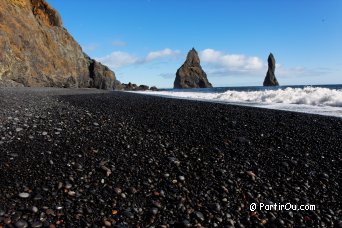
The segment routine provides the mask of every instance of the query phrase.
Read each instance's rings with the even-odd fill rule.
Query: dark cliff
[[[62,21],[57,11],[52,8],[45,0],[0,0],[0,86],[19,86],[42,87],[91,87],[103,89],[110,89],[120,84],[116,80],[115,74],[108,68],[90,58],[84,53],[79,45],[62,25]]]

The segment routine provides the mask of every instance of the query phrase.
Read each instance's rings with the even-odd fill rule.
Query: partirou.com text
[[[312,211],[316,209],[316,205],[297,205],[289,203],[281,204],[276,203],[272,204],[258,203],[254,203],[250,204],[250,210],[253,211],[259,210],[262,211],[262,210],[266,211],[270,211],[274,210],[275,211],[288,210],[299,211],[304,210],[308,210]]]

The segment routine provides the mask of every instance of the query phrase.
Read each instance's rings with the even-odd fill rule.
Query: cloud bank
[[[200,55],[201,61],[205,63],[210,69],[215,69],[214,74],[225,75],[248,74],[254,73],[257,71],[265,70],[265,66],[263,62],[259,57],[251,56],[247,56],[239,54],[230,54],[219,51],[212,49],[206,49],[202,51],[201,50]]]
[[[117,51],[103,57],[95,58],[98,61],[110,67],[111,68],[117,69],[126,66],[131,65],[148,63],[154,61],[164,58],[168,57],[172,57],[176,56],[180,54],[180,50],[174,50],[167,48],[162,50],[150,52],[144,57],[138,57],[130,54],[126,52]]]

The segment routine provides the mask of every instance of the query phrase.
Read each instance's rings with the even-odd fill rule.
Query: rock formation
[[[0,0],[0,85],[5,86],[16,86],[45,87],[93,87],[103,89],[110,89],[122,84],[116,81],[115,74],[109,68],[89,58],[82,50],[80,46],[67,31],[62,25],[62,21],[58,13],[44,0]]]
[[[263,84],[263,86],[279,86],[279,84],[275,76],[275,72],[276,62],[274,57],[272,53],[270,53],[268,59],[268,70],[265,78]]]
[[[158,89],[157,87],[153,86],[150,88],[149,86],[145,85],[139,85],[139,86],[136,84],[132,84],[130,81],[128,84],[122,83],[121,86],[122,90],[133,91],[147,91],[145,90],[157,91]]]
[[[189,88],[210,88],[213,86],[209,82],[206,74],[203,70],[200,64],[200,60],[197,52],[194,48],[188,52],[187,58],[183,65],[177,70],[176,77],[174,83],[174,88],[178,89]]]

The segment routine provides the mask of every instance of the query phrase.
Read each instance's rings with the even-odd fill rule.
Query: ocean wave
[[[275,103],[290,104],[300,104],[316,106],[321,106],[342,107],[342,90],[314,87],[305,87],[303,88],[290,88],[274,90],[256,91],[249,92],[247,91],[227,91],[221,94],[216,95],[218,100],[223,100],[237,102],[243,102],[262,103],[271,104]]]
[[[240,91],[228,90],[222,93],[218,93],[212,92],[213,93],[190,92],[167,91],[147,92],[143,92],[145,93],[165,96],[201,100],[210,100],[214,101],[253,104],[293,104],[302,105],[319,106],[342,107],[342,89],[333,89],[317,87],[308,87],[310,86],[302,88],[289,88],[275,90],[253,91]]]
[[[241,91],[229,90],[222,92],[197,92],[189,90],[187,91],[175,91],[171,90],[167,91],[153,91],[136,92],[139,93],[148,94],[167,97],[183,99],[196,100],[233,104],[281,110],[307,113],[338,117],[342,118],[342,89],[335,89],[319,87],[312,87],[308,86],[303,88],[293,88],[289,87],[276,89],[272,88],[263,90],[253,91]]]

